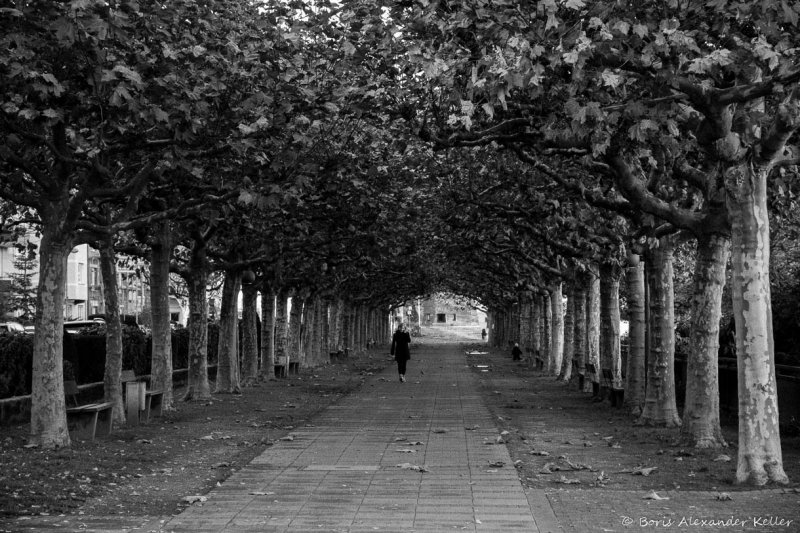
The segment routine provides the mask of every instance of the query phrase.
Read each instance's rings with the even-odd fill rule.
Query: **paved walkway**
[[[286,440],[280,441],[207,495],[208,501],[193,506],[163,525],[163,532],[351,532],[374,531],[420,532],[463,531],[523,531],[527,533],[558,531],[552,510],[542,491],[524,492],[495,424],[478,393],[475,378],[467,366],[463,352],[454,345],[426,345],[414,350],[406,384],[398,382],[394,368],[369,378],[361,390],[327,409],[311,425],[294,431]]]

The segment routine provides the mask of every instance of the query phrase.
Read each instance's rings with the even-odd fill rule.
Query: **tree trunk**
[[[564,345],[562,362],[558,378],[561,381],[567,382],[571,379],[572,373],[572,360],[575,354],[575,302],[573,285],[569,284],[566,291],[567,301],[567,307],[564,322]]]
[[[104,288],[106,335],[105,341],[106,349],[106,357],[104,373],[104,400],[113,403],[112,414],[112,420],[117,423],[126,423],[126,414],[123,402],[121,378],[123,350],[122,343],[122,328],[119,309],[119,291],[115,252],[113,246],[113,237],[109,236],[99,244],[100,265]]]
[[[288,299],[289,297],[287,291],[281,290],[277,296],[275,310],[275,355],[276,361],[285,361],[288,354]]]
[[[267,289],[262,290],[261,309],[261,315],[262,319],[261,324],[262,339],[261,346],[261,368],[260,375],[261,379],[274,380],[275,352],[275,337],[276,323],[275,319],[276,303],[276,298],[272,290]]]
[[[659,242],[659,246],[648,251],[647,257],[650,265],[647,278],[649,294],[651,348],[648,362],[646,396],[642,413],[638,420],[639,424],[670,427],[680,426],[681,421],[677,411],[675,395],[674,362],[674,349],[675,345],[674,328],[673,257],[673,245],[671,237],[662,237]]]
[[[707,235],[700,238],[697,245],[697,257],[694,272],[685,401],[681,439],[684,444],[701,448],[708,448],[726,446],[720,424],[719,411],[718,364],[719,342],[719,330],[722,307],[722,297],[729,251],[730,239],[719,235]]]
[[[301,356],[299,360],[302,366],[309,367],[314,366],[313,360],[314,354],[313,348],[314,324],[314,305],[315,303],[313,297],[306,300],[302,313],[301,342],[300,352]]]
[[[240,291],[241,275],[230,271],[226,271],[220,307],[220,312],[218,346],[218,360],[215,393],[226,393],[241,394],[241,388],[238,347],[238,295]]]
[[[242,285],[242,309],[241,332],[241,372],[242,384],[251,385],[256,381],[259,371],[259,358],[258,337],[257,302],[258,291],[256,285],[251,283]]]
[[[151,248],[150,279],[152,328],[151,340],[152,344],[151,367],[151,388],[163,391],[162,404],[162,410],[173,410],[172,351],[169,294],[169,271],[172,252],[170,222],[161,222],[156,228],[156,238]]]
[[[545,292],[540,296],[542,309],[542,337],[540,358],[545,362],[549,361],[551,357],[550,353],[552,341],[552,308],[550,302],[550,292]]]
[[[732,228],[732,291],[736,333],[739,402],[739,440],[736,482],[757,485],[772,483],[786,484],[789,480],[784,471],[779,430],[779,419],[775,370],[769,269],[770,253],[769,216],[767,204],[767,170],[743,166],[736,168],[738,188],[735,194],[729,196],[729,209]]]
[[[617,265],[604,264],[601,268],[600,285],[601,329],[601,336],[600,359],[602,368],[611,370],[613,388],[622,388],[620,341],[620,315],[619,300],[620,270]]]
[[[290,315],[288,328],[288,346],[289,360],[293,362],[300,362],[300,356],[302,324],[302,316],[305,299],[297,295],[292,298],[290,311]]]
[[[591,375],[587,375],[586,384],[588,388],[587,392],[592,391],[592,382],[599,385],[600,379],[601,368],[607,368],[602,365],[600,359],[601,348],[600,345],[601,312],[600,303],[600,287],[601,283],[600,278],[595,272],[590,272],[587,282],[587,362],[594,365],[595,373]]]
[[[183,401],[206,401],[211,399],[210,384],[208,378],[208,316],[207,295],[206,291],[208,274],[207,270],[205,245],[201,243],[195,245],[185,279],[187,286],[189,301],[189,316],[187,326],[189,333],[189,364],[187,389]]]
[[[66,284],[67,260],[73,246],[73,237],[62,237],[58,234],[61,216],[48,217],[43,216],[42,235],[39,252],[39,281],[37,287],[35,325],[33,346],[30,442],[46,450],[67,446],[71,443],[67,425],[63,380],[63,319]]]
[[[553,285],[550,290],[551,294],[552,320],[552,327],[550,357],[548,359],[547,369],[548,373],[558,375],[562,364],[564,348],[564,333],[565,329],[564,318],[564,310],[562,288],[562,284],[558,283]]]
[[[577,364],[577,371],[578,375],[572,377],[578,379],[578,376],[586,376],[586,370],[587,333],[586,306],[586,285],[582,282],[578,282],[574,288],[573,297],[575,301],[574,316],[574,355],[573,357]]]
[[[645,341],[646,331],[645,308],[645,289],[644,266],[640,261],[638,255],[630,254],[628,258],[628,265],[626,269],[626,279],[629,331],[628,336],[628,351],[627,355],[624,404],[636,418],[641,415],[645,397]]]

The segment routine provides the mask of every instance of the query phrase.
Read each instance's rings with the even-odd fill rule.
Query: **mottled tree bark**
[[[151,367],[151,389],[163,391],[162,402],[162,410],[173,410],[172,347],[171,336],[169,290],[169,274],[172,251],[170,222],[165,221],[158,224],[155,228],[155,237],[151,246],[150,271],[150,286],[152,327],[151,340],[152,344]]]
[[[629,329],[628,340],[628,352],[626,364],[625,393],[624,404],[634,416],[640,416],[643,408],[645,397],[645,366],[646,360],[645,342],[646,330],[645,307],[645,287],[644,266],[637,255],[632,254],[628,256],[626,272],[626,281]]]
[[[587,363],[594,365],[595,373],[591,373],[587,372],[586,380],[587,392],[592,391],[592,382],[599,385],[602,365],[600,359],[601,348],[600,345],[600,325],[601,321],[600,298],[600,277],[594,272],[589,271],[587,278],[587,306],[586,310],[587,320]]]
[[[292,297],[290,311],[288,330],[288,352],[290,362],[300,362],[302,316],[305,300],[306,299],[297,294]]]
[[[785,484],[789,481],[783,467],[780,436],[776,378],[775,374],[769,267],[770,251],[769,216],[767,202],[767,169],[742,165],[732,170],[735,175],[727,177],[739,187],[729,199],[729,209],[732,226],[732,291],[736,333],[739,403],[739,440],[736,482],[757,485],[772,483]]]
[[[573,377],[577,379],[580,375],[586,376],[586,366],[585,368],[587,345],[587,331],[586,327],[587,323],[586,308],[586,289],[585,284],[581,282],[577,282],[574,288],[573,297],[575,301],[574,306],[574,354],[573,358],[577,365],[577,371],[578,375]]]
[[[218,346],[218,359],[216,385],[215,392],[241,394],[241,388],[238,341],[238,296],[241,284],[241,274],[226,270],[220,307],[220,312]]]
[[[674,351],[675,345],[674,326],[673,257],[673,245],[671,237],[664,237],[659,240],[658,247],[648,250],[647,257],[650,267],[647,272],[649,295],[650,321],[650,356],[648,360],[646,396],[642,413],[637,422],[641,424],[670,427],[675,427],[681,424],[676,405],[674,370]]]
[[[258,376],[259,370],[258,328],[257,311],[257,299],[258,293],[257,286],[253,284],[242,284],[242,308],[241,331],[241,375],[242,383],[246,385],[250,385],[255,382]]]
[[[104,400],[113,403],[112,414],[112,420],[117,423],[125,423],[126,419],[125,409],[123,402],[121,378],[122,364],[122,329],[119,308],[119,292],[116,262],[116,256],[113,245],[113,236],[107,236],[99,245],[101,275],[103,279],[106,329],[106,359],[104,373]]]
[[[198,240],[192,249],[189,265],[183,275],[187,286],[189,302],[189,316],[187,326],[189,333],[189,364],[187,389],[183,399],[187,401],[206,401],[211,399],[211,392],[208,377],[208,316],[207,293],[208,270],[205,243]]]
[[[568,284],[566,292],[567,301],[565,306],[567,307],[564,322],[564,345],[562,362],[558,378],[561,381],[568,382],[572,376],[572,363],[575,353],[575,309],[576,307],[573,288],[572,284]]]
[[[262,290],[261,307],[261,314],[262,318],[261,325],[262,342],[261,347],[261,362],[260,379],[275,380],[274,370],[275,362],[275,334],[276,324],[275,320],[276,298],[272,290],[266,288]]]
[[[277,295],[275,310],[275,354],[276,364],[280,361],[286,361],[289,352],[288,345],[288,303],[289,291],[280,290]]]
[[[547,367],[548,373],[558,375],[561,368],[564,351],[564,333],[565,329],[564,318],[564,310],[562,288],[562,283],[552,285],[550,289],[551,295],[552,332],[550,354]]]
[[[61,212],[42,215],[42,237],[39,250],[39,282],[37,288],[37,303],[36,307],[32,373],[30,442],[46,450],[71,445],[67,424],[63,380],[63,310],[66,286],[67,258],[73,247],[73,236],[59,235]],[[54,204],[53,209],[59,206]]]
[[[719,341],[719,330],[722,308],[722,296],[730,245],[729,237],[717,235],[703,235],[698,240],[691,306],[691,317],[685,403],[681,433],[681,440],[684,444],[704,448],[726,446],[720,424],[719,411],[718,363]]]
[[[611,387],[616,388],[622,388],[620,341],[620,312],[619,301],[620,269],[617,265],[603,264],[601,268],[600,285],[601,331],[600,356],[602,368],[611,369],[612,380]]]

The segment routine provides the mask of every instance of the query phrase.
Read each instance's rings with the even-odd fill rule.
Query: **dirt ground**
[[[171,516],[187,506],[184,497],[203,494],[318,412],[359,387],[366,376],[392,363],[382,349],[380,355],[375,351],[314,369],[304,369],[298,374],[248,387],[240,395],[216,394],[210,402],[178,402],[177,409],[146,425],[114,428],[111,437],[89,442],[76,441],[69,449],[46,451],[25,447],[29,431],[28,425],[0,428],[0,532],[5,520],[20,516],[73,514],[90,516],[141,515],[144,509],[149,516]],[[180,388],[174,397],[182,397]]]
[[[729,492],[754,488],[734,484],[737,454],[737,420],[723,417],[723,432],[728,444],[726,448],[705,450],[681,446],[676,442],[680,430],[637,426],[625,408],[612,407],[609,400],[593,402],[592,394],[578,391],[577,380],[566,385],[524,363],[514,362],[509,355],[493,349],[490,354],[467,357],[470,365],[479,376],[483,394],[501,429],[510,432],[506,442],[524,485],[531,488],[552,488],[560,483],[574,487],[604,487],[620,490],[684,490]],[[783,435],[782,442],[784,468],[791,482],[787,489],[796,490],[800,485],[800,437]],[[486,348],[474,344],[472,350]]]
[[[202,403],[178,403],[178,409],[147,425],[115,429],[111,437],[91,442],[75,442],[71,448],[55,451],[26,448],[27,425],[0,429],[0,530],[19,516],[53,516],[62,514],[96,516],[129,515],[170,516],[184,509],[186,496],[202,495],[278,440],[328,406],[359,387],[367,376],[394,363],[383,348],[332,365],[302,370],[299,375],[246,387],[241,395],[214,395],[213,401]],[[720,450],[694,450],[673,444],[678,431],[636,426],[623,409],[615,409],[607,402],[593,402],[589,394],[578,392],[576,384],[562,384],[525,364],[514,363],[508,354],[496,350],[466,358],[479,379],[481,391],[501,430],[507,431],[505,439],[524,486],[534,489],[605,487],[618,490],[684,490],[729,492],[742,489],[732,483],[736,459],[736,430],[729,424],[724,429],[730,446]],[[467,342],[465,349],[486,351],[486,346],[477,342],[480,330],[428,330],[419,343]],[[792,482],[788,490],[798,491],[800,479],[800,437],[783,437],[784,466]]]

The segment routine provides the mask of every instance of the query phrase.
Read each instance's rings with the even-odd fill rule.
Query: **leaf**
[[[604,86],[608,86],[614,88],[618,87],[622,81],[622,77],[619,75],[614,73],[608,69],[606,69],[601,73],[601,77]]]
[[[635,24],[633,27],[633,33],[642,38],[648,35],[649,31],[647,26],[645,25],[639,24]]]
[[[167,123],[169,122],[169,116],[164,110],[157,106],[154,106],[152,109],[153,115],[156,120],[160,122]]]
[[[559,479],[553,481],[557,483],[568,484],[578,484],[582,483],[578,479],[574,478],[566,478],[566,477],[562,475]]]
[[[579,10],[585,7],[585,2],[582,0],[567,0],[565,4],[567,8],[569,8],[575,10]]]
[[[115,65],[112,71],[121,75],[133,83],[138,87],[142,87],[143,83],[141,76],[136,72],[124,65]]]
[[[355,46],[350,42],[349,41],[345,41],[342,45],[342,49],[346,56],[353,56],[357,50]]]
[[[732,501],[733,499],[730,494],[726,492],[718,493],[715,497],[716,500],[721,501]]]
[[[719,455],[712,460],[715,462],[729,462],[732,460],[730,456],[724,454],[720,454],[722,455]]]
[[[635,470],[631,472],[632,475],[636,475],[649,476],[653,471],[657,470],[658,467],[644,467]]]
[[[430,472],[425,466],[414,465],[410,463],[402,463],[395,466],[398,468],[421,472],[421,473]]]
[[[182,498],[182,502],[183,501],[189,504],[192,504],[200,502],[201,503],[206,502],[208,498],[204,496],[196,495],[192,495],[194,496],[186,496]]]
[[[663,497],[659,496],[654,490],[642,497],[642,499],[649,500],[668,500],[671,498],[667,497]]]

